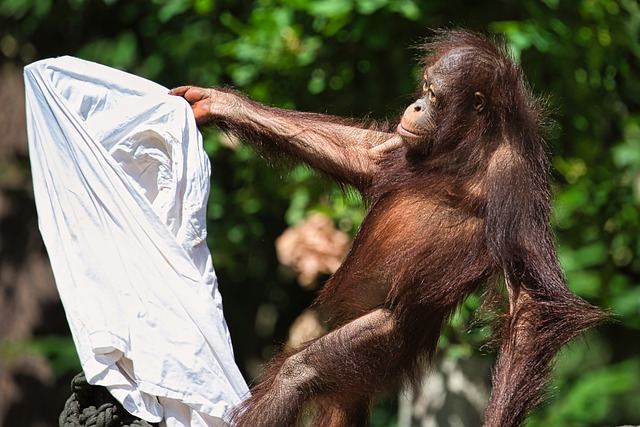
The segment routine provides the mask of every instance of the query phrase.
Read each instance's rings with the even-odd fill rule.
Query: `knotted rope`
[[[79,373],[71,380],[71,387],[72,395],[66,402],[63,410],[59,418],[59,427],[150,427],[155,426],[128,413],[121,405],[108,391],[105,387],[89,385],[83,373]]]

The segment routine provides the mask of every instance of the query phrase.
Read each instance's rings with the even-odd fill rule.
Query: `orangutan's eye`
[[[425,90],[427,95],[428,100],[432,103],[435,104],[437,100],[436,96],[433,89],[433,85],[429,85]]]

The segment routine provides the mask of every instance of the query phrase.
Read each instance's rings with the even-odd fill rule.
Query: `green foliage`
[[[81,368],[73,341],[70,336],[47,335],[49,336],[35,338],[30,340],[0,340],[0,363],[10,367],[15,363],[18,357],[26,354],[40,357],[48,361],[54,375],[59,376],[70,372],[72,373],[79,372]]]
[[[531,426],[544,425],[577,426],[615,425],[628,423],[632,420],[640,401],[640,397],[637,392],[640,387],[640,359],[632,358],[622,361],[613,361],[614,354],[608,343],[591,332],[587,341],[576,342],[564,350],[556,368],[556,375],[551,388],[553,396],[552,403],[533,415],[526,425]],[[577,371],[576,366],[581,367]]]
[[[555,221],[561,257],[570,287],[585,298],[612,311],[616,321],[565,350],[559,358],[549,401],[535,413],[528,425],[588,426],[640,424],[637,408],[640,401],[640,175],[640,7],[636,0],[502,0],[496,8],[482,2],[395,0],[155,0],[148,2],[65,0],[0,0],[0,58],[19,64],[47,56],[72,54],[130,71],[171,87],[186,83],[202,85],[234,85],[257,100],[283,107],[378,119],[397,116],[414,90],[418,51],[410,48],[430,33],[429,28],[458,25],[504,35],[537,93],[546,96],[555,122],[550,138],[556,188]],[[273,343],[284,340],[290,322],[314,298],[279,269],[272,243],[285,227],[301,220],[311,211],[325,212],[344,230],[353,234],[362,218],[361,202],[301,167],[271,166],[245,148],[230,150],[216,131],[206,134],[205,145],[214,167],[209,205],[209,240],[225,300],[225,310],[241,368],[251,377],[257,362],[273,351]],[[440,344],[453,355],[476,351],[486,341],[489,330],[471,324],[480,302],[475,297],[467,301],[451,323]],[[386,406],[373,412],[375,426],[393,425]],[[258,312],[265,304],[274,309],[269,329],[260,325]]]

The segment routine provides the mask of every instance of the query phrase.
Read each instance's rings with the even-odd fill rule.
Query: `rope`
[[[150,427],[155,426],[128,413],[121,405],[108,391],[105,387],[88,384],[84,374],[80,373],[71,380],[71,396],[66,402],[63,410],[59,418],[59,427]]]

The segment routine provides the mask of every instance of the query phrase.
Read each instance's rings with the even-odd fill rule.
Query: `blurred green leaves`
[[[26,355],[33,356],[47,360],[54,376],[59,376],[71,372],[79,372],[81,368],[72,338],[68,336],[49,335],[47,336],[34,338],[29,340],[20,340],[0,339],[0,363],[6,366],[10,367],[16,362],[18,358]]]

